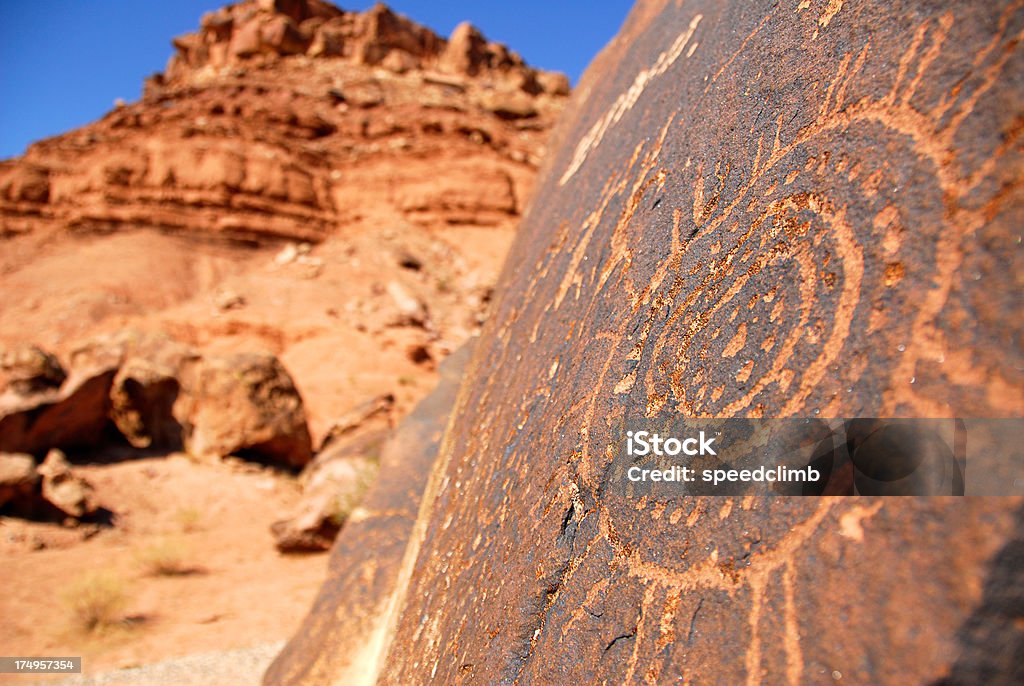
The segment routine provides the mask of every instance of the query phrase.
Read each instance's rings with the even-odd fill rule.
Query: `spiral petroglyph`
[[[928,386],[930,372],[917,367],[955,354],[941,333],[927,336],[920,330],[936,317],[954,282],[963,252],[958,242],[983,223],[983,215],[959,202],[979,184],[983,170],[962,169],[952,141],[977,102],[996,82],[1019,35],[1007,32],[1009,10],[999,19],[1002,30],[970,66],[986,76],[972,83],[966,70],[960,80],[969,85],[922,112],[915,107],[915,96],[946,41],[954,16],[948,13],[919,27],[886,94],[852,99],[848,89],[862,71],[872,45],[868,41],[856,56],[846,55],[825,87],[814,119],[784,137],[786,113],[758,113],[756,120],[774,119],[774,136],[760,132],[745,175],[729,159],[689,160],[682,170],[656,171],[659,190],[670,173],[677,187],[692,187],[692,207],[675,207],[670,239],[656,237],[671,247],[659,263],[620,271],[621,286],[634,302],[632,316],[612,336],[620,338],[617,360],[639,362],[611,383],[620,388],[625,378],[641,378],[633,393],[645,394],[649,417],[665,408],[697,416],[763,415],[768,407],[773,416],[855,409],[866,361],[855,352],[878,342],[904,354],[890,361],[889,386],[881,412],[943,415],[972,408],[943,405],[914,391]],[[655,181],[657,150],[635,152],[630,167],[639,166],[632,184],[627,177],[608,187],[606,195],[615,196],[629,186],[633,194],[611,234],[611,253],[593,287],[599,292],[617,265],[633,266],[623,235],[639,242],[655,239],[649,213],[630,227],[639,197]],[[903,246],[898,193],[902,190],[935,199],[929,216],[919,219],[914,246]],[[567,269],[555,302],[559,305],[570,283],[581,289],[587,283],[578,258]],[[907,160],[898,170],[874,150],[905,148]],[[1020,399],[994,397],[990,411],[1020,411]],[[586,219],[576,253],[585,254],[597,215]],[[927,267],[902,260],[901,249],[913,248]],[[990,170],[1012,149],[1005,145],[985,163]],[[975,368],[952,373],[969,379],[993,370]],[[664,128],[679,127],[686,114],[674,113]],[[747,326],[758,324],[767,333],[748,337]],[[779,320],[783,311],[798,313],[788,324]],[[866,322],[868,327],[851,331],[853,321]],[[735,189],[723,199],[731,175]],[[780,282],[779,273],[796,278]],[[828,374],[828,388],[818,387]]]

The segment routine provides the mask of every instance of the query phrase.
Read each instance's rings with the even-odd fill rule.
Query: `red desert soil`
[[[181,454],[105,465],[90,465],[77,468],[96,488],[100,502],[116,509],[116,526],[96,531],[88,525],[71,528],[0,518],[0,552],[3,556],[5,588],[0,597],[0,642],[6,655],[81,655],[87,674],[201,652],[232,649],[281,640],[292,634],[323,579],[327,561],[326,555],[281,555],[274,549],[268,526],[299,498],[293,480],[256,466],[235,462],[200,464]],[[99,570],[108,571],[122,580],[126,598],[122,614],[126,621],[103,631],[89,633],[77,626],[63,595],[83,574]],[[179,558],[185,574],[161,575],[150,572],[146,560],[159,547]],[[24,676],[0,675],[0,683],[27,683]]]

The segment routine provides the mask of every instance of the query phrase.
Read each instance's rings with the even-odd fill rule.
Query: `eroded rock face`
[[[88,340],[75,348],[69,359],[70,374],[61,388],[20,394],[10,391],[0,397],[0,451],[21,452],[42,456],[53,449],[100,449],[122,437],[135,448],[185,449],[199,457],[219,458],[233,454],[291,469],[299,469],[312,458],[312,446],[302,399],[289,373],[275,356],[268,353],[201,355],[194,349],[168,337],[130,329]],[[34,358],[50,360],[59,367],[54,356],[34,348]]]
[[[607,480],[627,422],[657,426],[676,417],[1023,416],[1024,400],[1019,234],[1022,178],[1021,122],[1024,13],[1013,3],[812,2],[796,4],[651,1],[638,4],[620,34],[589,68],[531,205],[466,379],[406,551],[380,650],[371,651],[365,683],[864,683],[904,683],[1015,683],[1018,668],[999,658],[1024,646],[1018,602],[1005,602],[1023,582],[1017,561],[1024,525],[1020,498],[972,499],[698,498],[630,498]],[[268,675],[268,683],[330,683],[322,669],[290,682],[285,667],[302,645],[324,664],[334,648],[319,637],[340,629],[338,602],[315,607],[308,626]],[[986,627],[1000,627],[998,656],[985,647]],[[338,573],[321,594],[329,598],[349,582]]]
[[[100,510],[92,484],[75,472],[62,451],[54,449],[49,451],[41,463],[37,464],[34,456],[27,454],[0,453],[0,510],[7,514],[38,519],[72,521],[87,518]]]
[[[110,389],[117,370],[117,361],[111,363],[72,365],[71,373],[59,388],[40,393],[19,394],[10,392],[0,397],[0,451],[20,452],[43,455],[52,447],[73,448],[92,448],[104,442],[108,437],[110,402]]]
[[[22,294],[0,306],[0,346],[10,350],[31,342],[66,359],[78,342],[125,327],[165,333],[203,353],[260,349],[272,352],[285,363],[303,394],[313,437],[319,441],[336,411],[356,397],[392,392],[398,414],[406,414],[435,382],[430,366],[406,356],[413,348],[438,361],[478,331],[485,304],[528,198],[552,127],[568,97],[565,75],[533,70],[511,51],[471,31],[470,52],[380,5],[360,14],[309,0],[275,4],[248,0],[205,15],[195,32],[176,40],[175,56],[164,73],[148,80],[142,100],[117,107],[93,124],[32,145],[21,158],[0,161],[0,291]],[[155,368],[136,380],[120,379],[115,419],[136,445],[161,446],[142,414],[120,409],[130,394],[158,411],[174,390]],[[416,253],[415,267],[391,257],[399,249]],[[343,382],[327,381],[325,365]]]
[[[157,448],[176,450],[183,449],[183,429],[179,420],[175,415],[175,405],[183,392],[183,380],[195,376],[189,374],[191,366],[199,363],[200,355],[189,347],[163,336],[137,334],[128,349],[112,383],[110,417],[120,433],[136,448]]]
[[[24,345],[3,352],[0,356],[0,393],[9,392],[20,395],[29,395],[33,393],[49,391],[60,387],[67,375],[56,356],[33,345]]]

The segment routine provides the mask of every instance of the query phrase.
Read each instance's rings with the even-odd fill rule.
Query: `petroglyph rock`
[[[606,480],[627,422],[657,426],[677,417],[1021,416],[1024,412],[1021,221],[1024,10],[1011,2],[698,2],[641,2],[580,84],[519,235],[459,397],[401,566],[382,638],[362,656],[368,674],[346,683],[805,683],[950,684],[1018,682],[1024,631],[1019,619],[1021,500],[712,498],[628,499]],[[300,636],[269,673],[266,683],[333,683],[330,662],[346,613],[338,594],[352,581],[337,568]]]

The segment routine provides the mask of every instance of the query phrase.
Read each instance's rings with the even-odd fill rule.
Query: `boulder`
[[[386,393],[371,398],[360,403],[343,414],[330,425],[321,442],[318,453],[322,454],[330,448],[337,442],[348,439],[357,434],[392,428],[395,399],[394,394]],[[309,472],[309,467],[303,473]]]
[[[300,23],[306,20],[314,18],[328,19],[340,15],[341,11],[331,3],[318,0],[258,0],[257,5],[260,9],[266,12],[285,15],[296,23]]]
[[[208,12],[201,17],[200,24],[202,30],[206,33],[212,36],[213,40],[220,42],[229,38],[234,25],[234,19],[226,8],[220,8],[219,10]]]
[[[190,372],[183,384],[187,392],[175,406],[175,419],[184,427],[184,446],[187,451],[198,456],[220,456],[234,455],[287,468],[298,469],[312,458],[311,440],[306,421],[302,399],[287,371],[272,354],[242,353],[220,357],[207,357]]]
[[[338,419],[328,431],[316,456],[301,472],[299,482],[302,488],[302,500],[288,518],[274,523],[271,528],[276,547],[283,552],[309,552],[327,550],[376,477],[380,459],[381,448],[391,433],[394,395],[386,394],[364,401]]]
[[[290,18],[282,15],[278,15],[263,23],[260,29],[260,39],[263,46],[276,53],[282,55],[303,54],[310,43]]]
[[[369,455],[359,453],[333,456],[318,463],[314,475],[303,489],[303,498],[296,510],[289,518],[275,522],[271,526],[276,548],[282,552],[315,552],[329,549],[338,533],[354,510],[359,504],[375,478],[379,467],[376,453],[368,451]],[[371,449],[378,452],[382,436]]]
[[[179,450],[183,447],[181,425],[174,415],[174,406],[182,392],[182,384],[192,366],[201,359],[195,350],[164,335],[130,331],[120,335],[124,345],[121,363],[112,383],[110,417],[117,429],[134,447]]]
[[[461,22],[453,31],[444,50],[438,59],[438,69],[448,73],[474,75],[480,70],[481,66],[486,64],[488,55],[487,42],[478,29],[468,22]]]
[[[334,57],[343,55],[345,43],[345,36],[344,32],[335,28],[330,25],[326,25],[319,28],[315,33],[307,50],[307,54],[311,57]]]
[[[93,448],[108,438],[110,399],[110,391],[118,365],[75,366],[73,361],[70,374],[59,390],[25,396],[9,395],[0,398],[0,451],[20,452],[42,455],[51,447],[70,448]]]
[[[31,455],[23,454],[0,453],[0,509],[11,503],[16,508],[19,503],[31,499],[36,491],[40,478],[36,470],[36,464],[34,459]]]
[[[136,358],[125,363],[114,378],[111,390],[111,405],[110,416],[119,432],[136,448],[162,448],[170,450],[180,450],[182,446],[182,427],[173,416],[173,408],[181,389],[176,370],[148,359]]]
[[[358,62],[371,65],[379,64],[393,51],[401,51],[418,58],[425,57],[433,57],[440,49],[442,42],[436,34],[401,15],[396,14],[382,3],[378,3],[356,18],[357,30],[360,40],[353,53]]]
[[[7,391],[20,395],[26,395],[58,389],[68,376],[56,356],[41,349],[34,345],[24,345],[3,352],[0,356],[0,393]]]
[[[66,515],[79,519],[95,512],[97,507],[93,488],[87,481],[75,474],[62,451],[54,449],[48,452],[46,458],[37,470],[42,479],[42,498]]]
[[[244,59],[259,54],[262,46],[261,27],[258,21],[250,20],[235,29],[231,36],[228,51],[233,58]],[[187,49],[175,44],[179,51]]]
[[[43,383],[56,375],[51,358],[32,348],[18,358],[28,362],[9,366],[23,385],[30,381],[37,390],[27,396],[10,391],[0,397],[0,450],[43,455],[50,449],[91,449],[115,439],[118,431],[134,448],[187,449],[198,454],[225,456],[233,453],[290,468],[299,468],[311,459],[311,447],[302,401],[289,374],[273,355],[249,354],[202,358],[196,351],[165,336],[126,329],[115,334],[96,337],[77,346],[70,355],[70,374],[60,389],[39,390]]]

